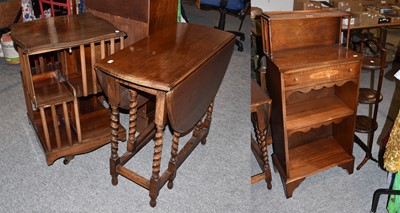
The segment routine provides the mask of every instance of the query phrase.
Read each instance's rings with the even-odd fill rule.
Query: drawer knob
[[[298,81],[300,80],[296,77],[295,79],[294,77],[294,81]]]
[[[351,67],[348,71],[351,72],[353,71]]]

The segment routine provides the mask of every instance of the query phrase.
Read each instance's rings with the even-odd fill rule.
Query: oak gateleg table
[[[205,145],[210,126],[214,99],[224,76],[232,54],[235,41],[233,34],[208,27],[192,24],[177,23],[129,46],[97,62],[95,68],[111,107],[111,144],[110,173],[112,177],[112,184],[117,185],[118,181],[117,176],[121,175],[143,187],[149,190],[150,204],[154,208],[160,188],[168,181],[168,188],[172,188],[177,169],[185,160],[201,141]],[[148,179],[125,167],[126,163],[152,139],[154,139],[154,151],[151,177]],[[143,93],[153,96],[155,100],[155,109],[154,122],[150,123],[140,134],[136,135],[137,104]],[[120,105],[127,97],[129,101],[129,129],[127,149],[123,156],[118,156],[119,111]],[[164,130],[167,124],[173,129],[173,141],[171,151],[171,156],[167,170],[160,174],[160,167],[163,145],[163,138]],[[182,149],[178,150],[179,138],[192,132],[192,136]],[[121,90],[129,90],[129,96],[122,96]]]

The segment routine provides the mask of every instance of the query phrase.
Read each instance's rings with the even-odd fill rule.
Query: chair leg
[[[250,1],[248,1],[245,6],[243,10],[242,11],[239,16],[240,16],[241,21],[238,31],[241,31],[242,25],[245,18],[248,10],[250,7]]]
[[[225,28],[225,21],[227,12],[224,5],[221,9],[220,7],[220,17],[218,25],[216,28],[222,30],[226,29]],[[246,40],[245,39],[244,33],[232,31],[226,31],[232,33],[239,37],[240,40],[242,41]],[[235,45],[238,46],[238,51],[243,51],[243,44],[238,40],[236,40]],[[239,29],[240,31],[244,18],[243,16],[243,20],[242,18],[241,23]]]
[[[189,23],[189,20],[185,12],[185,10],[182,3],[181,4],[181,12],[182,18],[187,22],[185,23]]]
[[[216,28],[222,30],[226,29],[225,28],[226,11],[226,10],[222,8],[220,10],[220,17],[218,25]]]
[[[383,189],[378,189],[374,192],[373,199],[371,210],[370,212],[373,213],[375,213],[377,209],[378,202],[380,197],[380,195],[384,194],[391,195],[400,195],[400,190]]]
[[[244,20],[245,17],[242,17],[240,18],[241,20],[238,31],[242,31],[241,30]]]

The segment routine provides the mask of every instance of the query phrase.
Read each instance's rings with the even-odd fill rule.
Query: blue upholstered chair
[[[250,1],[248,0],[197,0],[197,6],[201,9],[218,9],[220,12],[220,17],[218,26],[215,27],[222,30],[225,30],[225,24],[226,14],[230,14],[238,17],[241,21],[238,31],[228,31],[232,33],[233,33],[237,36],[238,36],[241,41],[244,41],[245,39],[244,33],[240,32],[243,22],[244,19],[250,6]],[[237,39],[236,44],[238,46],[238,50],[241,51],[243,50],[243,46],[241,42]]]

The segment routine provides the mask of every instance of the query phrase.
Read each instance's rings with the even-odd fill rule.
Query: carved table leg
[[[118,180],[117,178],[118,174],[116,170],[116,166],[119,164],[118,149],[118,135],[119,119],[119,115],[118,106],[112,105],[111,108],[111,147],[110,168],[110,173],[112,177],[112,182],[113,186],[118,184]]]
[[[207,133],[205,135],[201,140],[201,144],[205,145],[206,144],[206,140],[210,127],[212,118],[212,114],[213,110],[214,100],[212,100],[208,108],[205,116],[203,121],[201,120],[194,126],[193,136],[197,138],[200,136],[198,136],[201,130],[206,129],[207,129]]]
[[[154,149],[153,162],[152,171],[152,175],[150,179],[150,196],[151,200],[150,201],[150,206],[155,208],[156,204],[156,200],[159,191],[158,186],[160,175],[159,177],[160,170],[160,166],[162,153],[163,139],[163,135],[164,125],[158,125],[157,123],[156,128],[155,142]]]
[[[207,128],[207,133],[201,141],[201,144],[205,145],[206,143],[206,138],[207,138],[211,123],[212,117],[213,108],[214,104],[214,100],[212,100],[209,106],[207,111],[206,116],[203,123],[204,123],[204,128]]]
[[[267,184],[267,188],[270,189],[272,188],[272,183],[271,185],[272,180],[271,171],[269,164],[268,153],[266,140],[266,136],[264,131],[256,131],[260,133],[257,134],[257,142],[259,146],[261,151],[264,164],[264,169],[263,169],[265,173],[265,180]]]
[[[272,183],[271,185],[272,180],[270,167],[269,164],[267,145],[267,127],[265,122],[265,118],[263,106],[258,106],[260,107],[257,107],[255,123],[256,136],[258,145],[261,151],[262,157],[264,164],[265,180],[267,183],[267,188],[270,189],[272,188]]]
[[[137,115],[137,92],[134,90],[130,90],[130,99],[129,122],[129,131],[128,135],[129,135],[127,146],[128,153],[129,152],[134,152],[136,148],[136,140],[135,133],[136,135]]]
[[[118,147],[118,140],[119,118],[119,112],[118,108],[120,100],[119,93],[119,85],[113,78],[109,77],[107,77],[107,84],[108,92],[107,96],[109,97],[109,102],[111,110],[111,146],[110,169],[110,174],[112,177],[112,182],[113,186],[118,184],[118,180],[117,178],[118,174],[116,170],[117,165],[119,164]]]
[[[156,98],[156,104],[155,121],[156,129],[154,151],[153,158],[152,175],[150,179],[150,184],[149,195],[151,199],[150,204],[151,208],[156,206],[156,200],[159,192],[160,170],[161,159],[162,155],[163,139],[163,135],[166,122],[166,100],[165,93],[158,92]]]
[[[175,179],[176,175],[176,166],[178,151],[179,141],[180,133],[174,131],[173,140],[171,151],[171,156],[168,169],[171,173],[168,184],[168,188],[171,189],[173,188],[173,180]]]
[[[199,120],[201,121],[198,121],[194,128],[193,133],[193,137],[197,138],[201,137],[199,136],[202,129],[203,123],[202,119]]]

